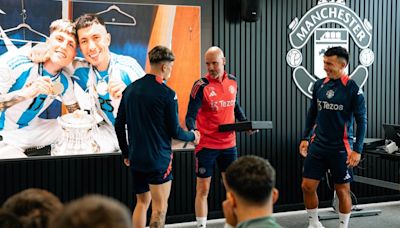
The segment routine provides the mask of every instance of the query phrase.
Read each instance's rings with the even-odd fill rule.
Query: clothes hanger
[[[4,44],[7,48],[7,50],[16,50],[17,48],[15,46],[7,36],[1,26],[0,27],[0,39],[4,40]]]
[[[42,41],[27,40],[21,39],[13,39],[15,38],[9,39],[7,36],[7,39],[5,33],[16,31],[20,29],[26,29],[37,35],[38,35],[46,39],[47,41],[48,37],[46,35],[35,30],[29,25],[25,22],[27,17],[26,10],[24,7],[24,0],[21,0],[21,9],[22,23],[13,28],[10,28],[3,31],[2,32],[0,35],[0,39],[7,40],[15,41],[20,42],[27,42],[38,43],[42,43]]]
[[[105,22],[105,24],[118,25],[135,26],[136,24],[136,18],[131,15],[121,10],[118,6],[114,5],[111,5],[110,7],[103,11],[101,11],[95,14],[100,15],[109,12],[112,10],[116,10],[119,13],[129,18],[133,21],[132,23],[122,22],[115,22],[115,17],[114,19],[113,17],[111,22]]]
[[[48,37],[44,34],[37,31],[31,28],[31,26],[25,23],[22,23],[13,28],[10,28],[3,31],[6,33],[19,30],[20,29],[27,29],[32,32],[44,38],[48,39]],[[41,42],[39,41],[31,41],[34,42]],[[26,40],[24,41],[28,41],[30,40]]]
[[[27,55],[30,51],[32,47],[32,43],[30,42],[28,42],[22,46],[18,48],[17,48],[7,36],[4,32],[0,25],[0,36],[2,36],[4,41],[4,45],[6,46],[7,50],[7,52],[1,54],[0,57],[0,61],[4,62],[16,55]]]
[[[5,39],[12,41],[20,42],[43,43],[43,41],[27,40],[23,39],[9,38],[5,38],[5,33],[10,32],[16,31],[22,28],[28,29],[30,31],[40,36],[45,38],[47,41],[48,37],[47,36],[31,28],[28,24],[24,23],[22,23],[17,26],[16,27],[4,30],[2,34],[0,34],[0,39],[3,40],[7,40]]]

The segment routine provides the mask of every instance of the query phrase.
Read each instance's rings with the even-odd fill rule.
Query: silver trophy
[[[85,111],[78,110],[73,113],[66,114],[58,118],[58,121],[62,129],[62,135],[52,147],[51,155],[57,156],[60,155],[67,155],[90,154],[97,153],[100,151],[100,147],[96,142],[93,137],[93,129],[96,128],[96,123],[92,115],[88,115]]]

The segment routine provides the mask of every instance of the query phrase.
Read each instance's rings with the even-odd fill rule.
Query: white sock
[[[206,228],[207,217],[196,217],[197,225],[198,228]]]
[[[340,213],[339,211],[339,228],[347,228],[348,226],[349,221],[350,217],[350,213],[346,214]]]
[[[314,208],[316,209],[306,209],[309,221],[309,225],[312,226],[317,226],[319,224],[318,213],[318,208]]]

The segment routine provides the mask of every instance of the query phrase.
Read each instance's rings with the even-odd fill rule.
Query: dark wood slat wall
[[[112,197],[124,203],[133,211],[135,203],[135,197],[133,193],[133,187],[130,173],[128,168],[123,165],[121,154],[110,154],[81,156],[30,158],[26,159],[8,160],[0,160],[0,206],[10,196],[18,192],[28,188],[37,188],[46,189],[59,197],[61,201],[66,203],[87,194],[100,194]],[[173,168],[172,170],[174,179],[172,186],[167,217],[167,223],[173,223],[187,221],[192,221],[194,218],[195,178],[194,167],[193,151],[179,151],[174,153]],[[225,194],[220,177],[215,177],[212,182],[209,207],[210,213],[210,218],[218,218],[222,216],[221,209],[221,201]]]
[[[250,137],[243,134],[238,136],[239,151],[243,154],[255,154],[268,158],[275,167],[278,175],[277,184],[281,191],[280,204],[300,203],[302,198],[300,189],[301,178],[302,160],[298,154],[297,149],[302,130],[304,129],[306,113],[310,100],[299,91],[292,78],[292,70],[286,63],[286,54],[291,48],[288,37],[289,31],[288,26],[294,17],[300,18],[310,9],[316,5],[316,0],[293,1],[289,0],[269,0],[263,2],[262,15],[259,21],[251,23],[233,20],[227,16],[227,9],[234,9],[238,1],[224,0],[214,0],[213,9],[213,44],[221,47],[225,52],[227,60],[227,71],[238,76],[240,102],[251,120],[272,120],[275,128],[271,131],[263,131],[257,135]],[[381,127],[382,123],[394,123],[399,124],[399,91],[400,85],[399,78],[400,52],[400,3],[395,0],[372,1],[367,0],[346,1],[346,5],[357,13],[362,19],[367,18],[373,26],[373,39],[370,48],[375,52],[375,61],[372,66],[368,67],[369,77],[364,87],[365,96],[368,108],[368,126],[367,137],[384,137],[383,131]],[[301,50],[303,57],[303,66],[312,72],[313,66],[313,43],[311,39]],[[349,50],[351,55],[349,67],[350,71],[360,64],[358,58],[360,50],[350,38]],[[321,191],[329,194],[322,199],[330,199],[330,192],[323,187]],[[336,25],[329,26],[340,27]]]
[[[129,205],[133,204],[132,184],[130,182],[127,168],[123,167],[121,157],[119,154],[110,155],[93,156],[87,157],[83,156],[59,158],[43,158],[21,159],[10,161],[1,161],[0,170],[1,177],[0,198],[0,204],[6,200],[11,195],[24,189],[34,187],[46,189],[56,194],[64,203],[86,194],[97,193],[107,195],[115,198]]]

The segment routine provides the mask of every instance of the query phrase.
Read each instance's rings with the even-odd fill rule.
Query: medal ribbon
[[[103,76],[101,76],[99,71],[95,66],[91,65],[92,67],[92,69],[96,76],[97,80],[96,81],[96,85],[98,81],[102,81],[107,83],[106,79],[111,75],[114,63],[113,59],[114,58],[110,57],[110,61],[109,66],[107,70],[107,75]]]
[[[44,73],[45,70],[44,69],[43,63],[39,63],[38,72],[39,75],[41,76],[45,76]],[[59,79],[61,72],[61,70],[56,73],[58,74],[52,75],[46,71],[47,72],[50,77],[51,75],[51,79],[53,82],[57,80],[58,79]]]
[[[58,71],[55,75],[51,75],[49,72],[45,71],[43,63],[39,63],[38,72],[39,75],[43,77],[44,76],[50,76],[50,78],[53,84],[53,89],[55,85],[57,88],[60,87],[56,85],[60,85],[61,87],[61,91],[56,91],[58,92],[61,94],[54,94],[49,96],[50,98],[54,98],[58,95],[61,95],[62,92],[64,87],[63,86],[60,79],[61,71],[63,70]],[[44,74],[47,73],[46,75]]]

